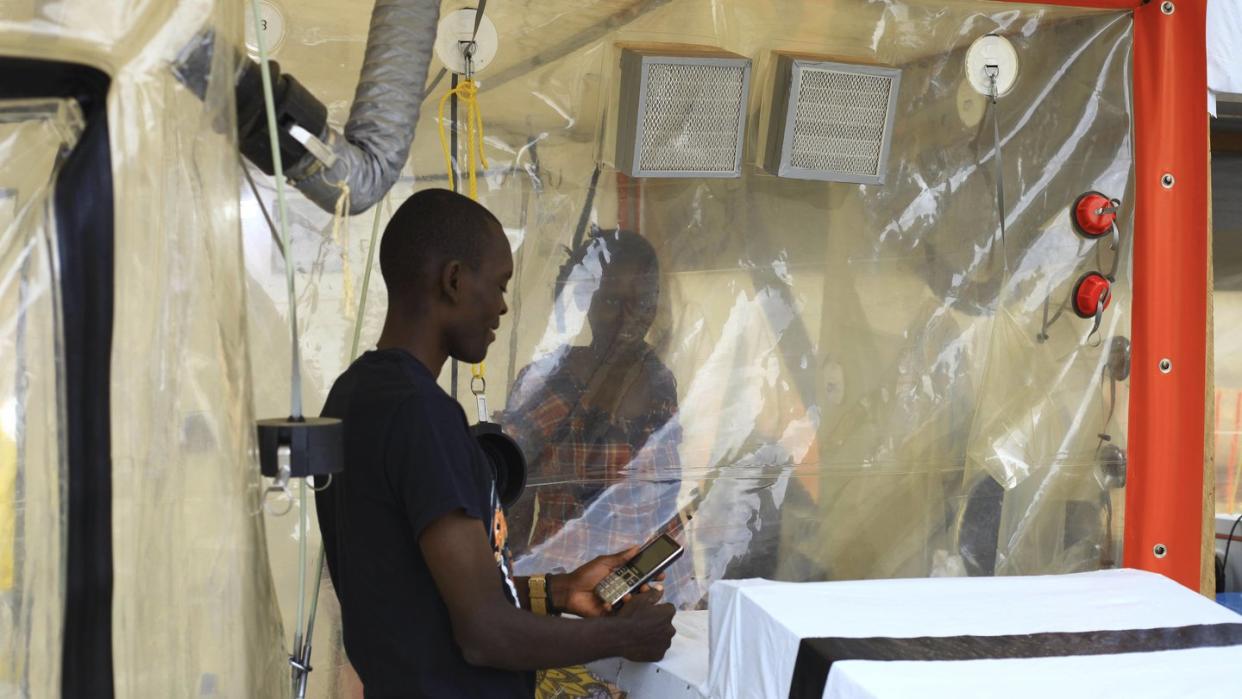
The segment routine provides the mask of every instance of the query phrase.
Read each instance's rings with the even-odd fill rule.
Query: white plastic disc
[[[991,95],[991,83],[988,73],[988,66],[995,66],[997,70],[996,85],[998,97],[1008,93],[1015,83],[1018,74],[1019,64],[1017,53],[1013,46],[1006,38],[995,35],[986,35],[976,40],[968,50],[965,59],[967,78],[976,91],[984,95]]]
[[[283,44],[286,31],[286,27],[284,15],[278,4],[272,0],[259,0],[260,23],[263,29],[264,42],[269,56],[274,56]],[[248,0],[244,3],[245,33],[245,42],[247,51],[251,57],[257,60],[259,56],[259,50],[254,26],[253,11]]]
[[[435,47],[436,57],[451,71],[458,74],[465,74],[464,49],[474,32],[475,9],[461,9],[448,14],[439,23]],[[497,53],[498,39],[496,29],[488,16],[484,14],[475,40],[476,48],[473,57],[473,72],[478,75],[491,61]]]

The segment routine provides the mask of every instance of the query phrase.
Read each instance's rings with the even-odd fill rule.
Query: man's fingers
[[[620,567],[629,561],[632,557],[638,553],[640,547],[637,545],[623,551],[602,557],[613,569]]]
[[[650,591],[640,591],[639,593],[626,595],[621,601],[627,605],[640,604],[640,605],[653,606],[659,601],[659,593]]]

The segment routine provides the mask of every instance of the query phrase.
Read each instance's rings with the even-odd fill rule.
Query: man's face
[[[507,240],[500,228],[495,228],[484,251],[478,269],[471,269],[469,265],[462,265],[459,280],[459,299],[452,311],[453,319],[449,329],[449,354],[458,360],[469,363],[478,363],[484,361],[489,346],[495,339],[501,316],[505,315],[508,309],[504,299],[513,271],[513,261]]]
[[[597,290],[591,300],[587,318],[592,333],[593,343],[599,346],[618,348],[633,346],[643,340],[652,323],[655,313],[655,297],[659,295],[650,278],[634,269],[632,265],[621,263],[606,268]]]

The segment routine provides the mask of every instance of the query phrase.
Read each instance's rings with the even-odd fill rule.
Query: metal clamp
[[[264,491],[262,502],[262,509],[270,515],[275,516],[282,516],[288,513],[293,507],[293,496],[288,486],[291,475],[291,459],[292,451],[289,445],[280,445],[277,450],[278,474],[271,484]],[[278,511],[271,506],[273,493],[278,495],[277,501],[283,500],[285,504],[284,508]]]
[[[289,130],[289,135],[300,143],[326,168],[333,168],[338,158],[329,145],[298,124],[294,124]]]

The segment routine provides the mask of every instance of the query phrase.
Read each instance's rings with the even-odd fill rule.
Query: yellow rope
[[[483,122],[477,98],[478,86],[472,79],[465,78],[457,87],[445,93],[440,100],[438,116],[439,133],[450,189],[454,186],[455,178],[448,136],[447,122],[445,118],[445,107],[452,96],[456,94],[465,113],[466,139],[466,164],[468,175],[467,195],[474,200],[478,199],[477,182],[477,173],[480,165],[484,168],[488,167],[483,147]]]
[[[470,78],[464,78],[457,86],[444,94],[439,103],[438,116],[439,134],[450,188],[454,188],[455,176],[448,134],[448,126],[445,116],[445,107],[454,94],[458,97],[460,105],[464,112],[466,147],[467,193],[471,199],[477,201],[478,197],[477,173],[481,166],[485,170],[488,166],[483,146],[483,121],[478,102],[478,84]],[[485,379],[485,365],[481,362],[471,367],[472,378]]]

